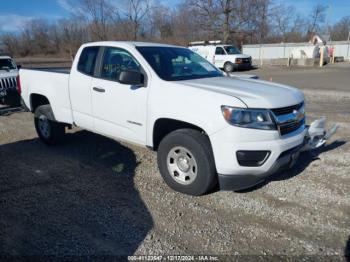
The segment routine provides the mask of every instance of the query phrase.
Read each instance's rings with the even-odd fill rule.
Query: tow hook
[[[308,127],[308,131],[305,137],[306,142],[304,146],[301,150],[302,151],[307,151],[319,148],[325,144],[328,139],[335,134],[335,133],[339,127],[339,124],[335,124],[328,130],[325,129],[326,121],[326,119],[327,118],[323,117],[319,119],[311,123],[312,124]]]

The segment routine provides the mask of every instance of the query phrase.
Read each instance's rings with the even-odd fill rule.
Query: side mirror
[[[17,65],[17,68],[19,71],[22,67],[22,65]]]
[[[130,85],[139,86],[144,84],[144,75],[141,73],[137,71],[133,71],[129,70],[130,71],[122,71],[119,76],[119,82],[122,84]]]

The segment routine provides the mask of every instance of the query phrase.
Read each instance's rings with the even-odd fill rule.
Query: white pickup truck
[[[58,143],[64,134],[66,127],[77,126],[110,137],[138,144],[157,151],[160,172],[167,184],[175,190],[192,195],[202,195],[209,191],[219,183],[221,189],[230,190],[239,190],[251,187],[263,181],[279,169],[292,166],[307,138],[308,129],[305,124],[304,97],[301,91],[288,86],[258,80],[233,78],[224,76],[222,72],[199,55],[186,48],[162,44],[131,42],[97,42],[83,45],[79,50],[73,63],[70,73],[37,71],[25,69],[20,70],[20,82],[23,99],[26,105],[35,115],[35,127],[40,138],[47,144]]]

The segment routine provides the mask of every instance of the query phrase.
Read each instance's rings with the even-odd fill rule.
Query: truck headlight
[[[269,110],[257,109],[250,109],[238,108],[226,106],[221,106],[222,112],[225,119],[229,124],[240,127],[256,129],[271,130],[276,130],[277,128],[272,115]]]

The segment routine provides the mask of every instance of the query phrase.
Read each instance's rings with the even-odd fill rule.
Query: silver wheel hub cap
[[[197,164],[196,160],[191,152],[187,149],[183,147],[176,147],[171,149],[167,157],[167,167],[169,172],[171,176],[176,182],[184,185],[188,185],[192,183],[195,179],[197,175]]]
[[[43,137],[48,138],[50,137],[50,126],[49,121],[47,117],[43,115],[42,114],[39,118],[38,125],[40,132]]]

